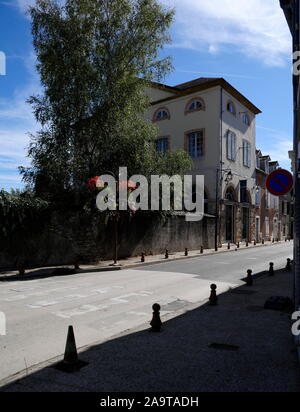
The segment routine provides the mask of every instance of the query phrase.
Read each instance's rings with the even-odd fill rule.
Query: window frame
[[[236,117],[237,112],[236,110],[236,106],[232,100],[229,100],[227,103],[227,112],[228,112],[234,116]],[[232,112],[229,108],[231,105],[233,109],[233,110]]]
[[[195,97],[191,99],[190,99],[186,105],[185,108],[185,115],[189,115],[187,114],[203,111],[207,110],[206,109],[205,101],[200,97]],[[190,110],[190,106],[194,103],[199,102],[197,101],[201,102],[201,108],[197,108]]]
[[[240,180],[240,203],[246,204],[247,202],[248,204],[248,183],[247,179],[243,179],[245,180]]]
[[[259,186],[257,186],[257,189],[255,195],[255,203],[256,207],[261,207],[262,203],[262,188]]]
[[[249,113],[244,113],[242,119],[243,124],[247,126],[248,127],[252,126],[251,125],[251,120],[249,115],[247,114]],[[247,121],[244,120],[247,119]]]
[[[155,149],[157,154],[160,155],[164,155],[164,154],[169,152],[170,150],[170,136],[160,136],[155,139]],[[158,150],[157,145],[161,142],[167,142],[166,149],[167,150],[161,151],[163,150],[158,151],[157,148]]]
[[[225,201],[233,203],[236,202],[236,190],[234,186],[234,185],[230,184],[232,185],[227,186],[225,190],[224,197],[224,199]]]
[[[235,162],[237,157],[237,135],[233,132],[230,130],[228,130],[226,134],[226,144],[227,160]]]
[[[202,159],[205,155],[205,148],[206,140],[205,129],[194,129],[196,130],[191,130],[186,132],[185,135],[185,142],[184,146],[185,149],[191,157],[193,160]],[[202,147],[201,154],[195,153],[199,155],[196,156],[193,156],[190,151],[190,139],[191,135],[196,134],[200,134],[200,139],[203,139],[202,140]],[[200,148],[201,146],[201,140],[200,141]],[[195,144],[195,148],[197,145],[198,144]]]
[[[171,118],[170,112],[168,108],[164,106],[160,107],[154,112],[153,118],[153,122],[158,122],[166,120],[170,120]],[[159,119],[157,117],[160,112],[161,112],[164,111],[167,113],[167,117],[163,117]]]
[[[251,168],[251,163],[252,165],[251,158],[251,152],[252,148],[251,143],[246,140],[243,140],[243,166],[249,168]]]

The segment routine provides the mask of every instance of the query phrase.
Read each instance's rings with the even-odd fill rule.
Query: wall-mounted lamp
[[[225,179],[226,184],[230,183],[233,179],[233,175],[231,171],[229,171],[226,176]]]

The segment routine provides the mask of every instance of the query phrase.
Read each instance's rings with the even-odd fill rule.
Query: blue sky
[[[175,69],[174,73],[165,80],[167,84],[173,85],[199,77],[223,77],[259,107],[263,112],[257,119],[257,147],[280,162],[281,166],[290,169],[288,150],[292,150],[292,98],[291,75],[291,40],[287,25],[277,0],[160,0],[165,4],[176,8],[176,20],[171,30],[172,44],[167,46],[163,53],[172,56]],[[35,60],[31,42],[30,23],[25,11],[28,4],[33,4],[34,0],[0,0],[0,50],[6,54],[7,60],[6,76],[0,76],[0,188],[7,189],[21,187],[21,180],[16,167],[23,165],[29,165],[29,161],[26,157],[26,147],[29,141],[29,132],[34,133],[38,128],[26,99],[40,90],[39,81],[34,68]]]

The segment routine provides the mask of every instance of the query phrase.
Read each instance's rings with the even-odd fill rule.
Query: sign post
[[[286,170],[282,169],[278,169],[274,171],[267,177],[266,184],[266,186],[269,192],[275,196],[283,196],[287,194],[292,190],[294,183],[294,179],[291,173]]]

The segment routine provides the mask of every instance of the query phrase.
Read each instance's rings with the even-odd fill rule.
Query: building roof
[[[163,103],[168,101],[200,91],[219,86],[226,90],[230,94],[234,97],[252,112],[255,114],[260,114],[261,110],[255,106],[255,105],[236,89],[223,78],[199,78],[174,86],[170,86],[154,82],[151,82],[151,86],[159,89],[174,93],[174,96],[167,97],[163,99],[153,102],[152,105]]]
[[[206,84],[213,81],[217,81],[219,79],[217,78],[197,78],[197,79],[180,84],[175,86],[175,88],[180,90],[184,90],[201,85]]]

